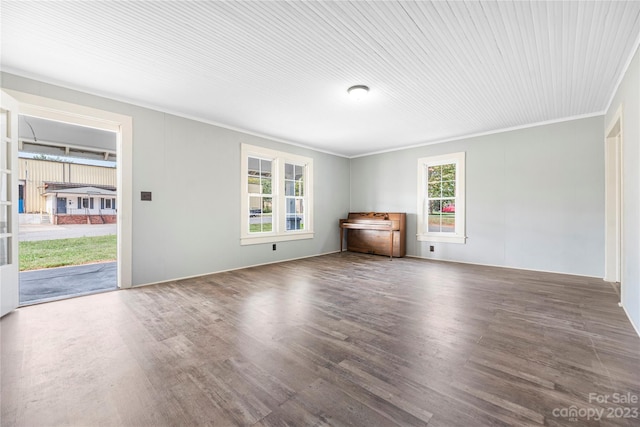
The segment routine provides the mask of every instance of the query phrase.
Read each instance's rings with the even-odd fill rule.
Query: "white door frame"
[[[19,305],[19,296],[18,281],[19,273],[18,250],[18,209],[17,205],[18,185],[18,108],[18,102],[3,90],[1,94],[1,106],[2,122],[0,136],[1,140],[0,145],[0,207],[3,211],[0,217],[5,227],[0,228],[1,243],[6,245],[3,249],[4,254],[3,259],[0,263],[0,317],[14,310]]]
[[[132,181],[133,146],[132,117],[102,110],[43,97],[16,91],[4,89],[7,93],[14,97],[19,103],[19,113],[35,117],[116,132],[117,138],[117,209],[117,260],[117,284],[119,288],[130,288],[132,284],[132,204],[133,200]]]
[[[616,112],[606,131],[605,148],[605,275],[604,280],[610,282],[617,282],[621,284],[621,299],[624,292],[623,279],[623,259],[622,255],[623,241],[623,217],[622,213],[623,199],[623,152],[624,148],[622,131],[623,127],[623,111],[621,106]]]

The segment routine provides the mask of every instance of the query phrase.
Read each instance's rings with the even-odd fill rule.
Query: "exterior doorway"
[[[115,207],[117,170],[116,133],[32,116],[20,115],[18,125],[19,134],[18,171],[23,190],[28,196],[19,216],[19,302],[21,306],[51,301],[117,289],[117,219]]]
[[[3,112],[9,101],[13,102],[8,110],[17,112],[13,129],[18,129],[17,116],[25,116],[39,119],[50,120],[72,125],[112,132],[116,135],[117,169],[115,186],[120,190],[110,203],[105,203],[117,208],[117,224],[110,225],[117,230],[117,266],[115,270],[116,284],[117,288],[130,288],[132,283],[132,259],[131,255],[132,221],[131,215],[132,209],[132,118],[128,116],[12,90],[3,89]],[[4,275],[4,266],[2,283],[3,303],[2,316],[18,306],[19,281],[17,262],[15,262],[15,276]],[[19,190],[19,183],[22,187],[24,210],[28,211],[30,201],[28,179],[17,180],[19,172],[18,149],[18,139],[16,134],[15,150],[11,157],[11,166],[9,173],[16,178],[15,183],[16,197]],[[14,257],[19,258],[17,221],[15,221],[16,231],[13,235],[8,234],[7,240],[13,238],[15,242]],[[79,147],[64,147],[65,155],[86,145],[81,143]],[[74,199],[70,195],[60,195],[67,198],[66,210],[69,214],[69,201]],[[59,151],[55,153],[49,152],[43,155],[59,156]],[[18,216],[18,203],[15,203],[15,216]],[[40,215],[46,220],[47,213],[43,211]],[[33,142],[37,142],[37,134],[32,137]],[[86,193],[91,193],[94,189],[86,188]],[[94,201],[94,205],[100,206],[100,200]],[[57,210],[57,201],[51,206]]]

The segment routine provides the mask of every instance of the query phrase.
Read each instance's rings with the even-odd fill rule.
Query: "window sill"
[[[295,233],[274,235],[242,237],[240,243],[242,245],[249,245],[270,243],[288,241],[308,239],[312,239],[314,236],[314,232],[299,232]]]
[[[466,236],[454,235],[448,235],[450,236],[439,234],[417,234],[417,240],[422,241],[440,243],[449,243],[466,244]]]

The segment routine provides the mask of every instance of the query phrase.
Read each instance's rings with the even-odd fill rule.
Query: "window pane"
[[[285,179],[289,180],[293,180],[294,178],[294,165],[292,164],[286,163],[285,166]]]
[[[440,213],[441,205],[441,201],[439,200],[430,200],[428,206],[428,210],[430,215],[433,214],[438,214]]]
[[[261,193],[264,194],[272,194],[272,180],[269,178],[262,178],[261,181]]]
[[[11,237],[4,237],[0,239],[0,266],[8,264],[11,262],[10,256],[11,246]],[[11,232],[10,227],[10,206],[6,205],[0,205],[0,234],[6,234]]]
[[[302,180],[298,180],[300,181],[296,181],[295,191],[295,195],[298,196],[304,196],[304,184]]]
[[[443,214],[441,220],[441,232],[454,233],[455,231],[455,215],[453,214]]]
[[[4,238],[0,238],[0,266],[6,265],[9,264],[10,256],[9,258],[11,246],[11,238],[9,237],[2,237]]]
[[[296,213],[301,214],[304,212],[304,199],[297,199],[296,202]]]
[[[455,232],[455,199],[450,199],[442,201],[441,218],[441,232]]]
[[[265,213],[272,213],[272,198],[268,197],[264,197],[262,200],[262,212]]]
[[[440,224],[440,215],[428,215],[428,231],[431,232],[439,232],[441,231]]]
[[[442,197],[442,183],[438,182],[436,183],[432,183],[428,184],[428,197],[433,198],[437,198]]]
[[[296,215],[287,215],[286,220],[286,230],[300,230],[304,229],[304,226],[303,215],[298,214]]]
[[[303,179],[304,171],[304,166],[295,165],[295,179],[297,180],[301,180]]]
[[[249,198],[249,233],[264,232],[268,232],[272,231],[272,198],[266,197],[258,197],[254,196]]]
[[[295,195],[295,191],[296,183],[293,181],[285,181],[285,195],[288,196],[293,196]]]
[[[296,200],[293,198],[287,198],[286,201],[286,213],[288,214],[292,214],[296,212]]]
[[[428,181],[429,183],[442,181],[441,180],[441,176],[442,166],[429,166],[428,169]]]
[[[441,200],[430,200],[428,206],[428,232],[441,232],[441,217],[440,213],[441,207]]]
[[[442,185],[442,196],[440,197],[455,197],[455,182],[453,181],[449,181],[447,182],[443,182]]]
[[[260,178],[255,176],[249,176],[248,179],[248,187],[247,189],[249,193],[259,193],[260,191]]]
[[[10,185],[9,186],[10,181],[9,176],[6,172],[0,171],[0,200],[3,201],[7,201],[9,197]]]
[[[262,228],[261,231],[264,232],[271,232],[272,230],[272,215],[268,214],[269,215],[263,215],[261,218],[262,222],[261,223]]]
[[[249,229],[250,233],[271,232],[272,230],[272,216],[269,214],[265,215],[259,215],[255,217],[250,218],[250,224]]]
[[[253,176],[259,175],[259,171],[260,165],[259,167],[260,160],[256,158],[250,157],[248,159],[248,174],[251,175],[255,175]]]
[[[249,200],[249,213],[250,218],[259,216],[262,212],[261,203],[261,197],[250,197]]]
[[[268,160],[265,160],[261,159],[260,162],[260,166],[261,176],[266,177],[271,177],[271,175],[272,161]]]
[[[442,166],[442,180],[445,181],[455,181],[456,177],[456,164],[454,163],[452,164],[447,164]]]
[[[9,206],[7,205],[0,205],[0,234],[5,234],[10,232],[9,227]]]

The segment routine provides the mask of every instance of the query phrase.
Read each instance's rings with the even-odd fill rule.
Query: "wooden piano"
[[[405,240],[406,232],[406,213],[390,213],[370,212],[366,213],[356,212],[350,212],[347,219],[340,219],[340,250],[342,253],[343,247],[344,231],[347,230],[347,250],[352,251],[383,255],[388,255],[390,258],[395,257],[404,257],[406,253],[406,244]]]

